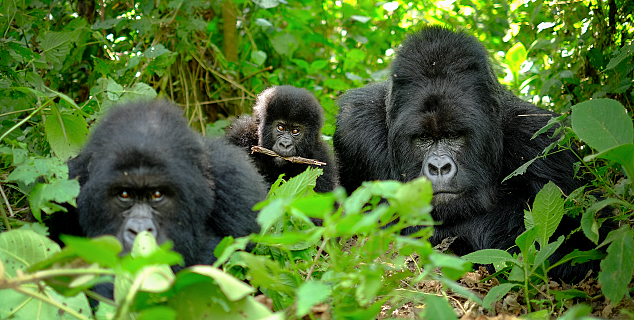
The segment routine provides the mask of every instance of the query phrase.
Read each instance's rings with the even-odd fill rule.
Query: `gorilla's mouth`
[[[440,202],[445,202],[459,198],[463,192],[459,190],[439,190],[441,191],[437,191],[433,192],[433,199],[432,201],[437,203]]]

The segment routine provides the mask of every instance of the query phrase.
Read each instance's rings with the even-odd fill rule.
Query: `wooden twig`
[[[327,165],[327,163],[320,161],[296,156],[288,157],[284,157],[279,155],[273,151],[260,146],[254,146],[250,148],[252,152],[256,152],[264,154],[271,156],[278,157],[291,162],[296,163],[308,164],[312,165],[316,165],[320,166]]]

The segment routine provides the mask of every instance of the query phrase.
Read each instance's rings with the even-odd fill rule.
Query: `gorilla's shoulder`
[[[225,137],[230,144],[242,147],[248,152],[252,146],[258,145],[258,123],[256,118],[250,115],[245,115],[240,116],[227,127]]]

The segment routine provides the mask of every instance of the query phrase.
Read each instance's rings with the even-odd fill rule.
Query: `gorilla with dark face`
[[[434,192],[432,217],[441,224],[435,227],[431,240],[435,245],[448,237],[458,237],[451,247],[459,256],[485,248],[510,249],[518,235],[524,231],[523,212],[546,183],[551,180],[567,194],[584,184],[574,178],[573,163],[577,161],[572,152],[563,151],[535,161],[524,174],[503,182],[504,178],[524,163],[538,155],[552,142],[552,131],[530,139],[554,114],[523,101],[504,88],[498,81],[489,61],[489,54],[475,37],[433,25],[411,35],[404,41],[392,64],[389,80],[349,91],[338,100],[340,108],[334,140],[335,151],[339,160],[341,182],[350,194],[364,181],[390,179],[406,181],[425,175],[432,183]],[[588,263],[578,267],[563,266],[553,270],[552,277],[566,279],[584,276],[589,267],[598,272],[598,263]],[[551,259],[557,260],[575,248],[583,250],[592,248],[590,241],[577,231]],[[553,239],[574,229],[580,224],[569,217],[564,217]]]
[[[325,162],[326,166],[321,166],[324,174],[317,179],[315,192],[331,192],[338,184],[338,177],[335,163],[326,142],[321,139],[321,129],[324,124],[324,112],[318,100],[307,90],[287,85],[268,88],[259,94],[253,109],[253,116],[243,115],[228,128],[226,136],[231,143],[244,148],[250,152],[252,146],[260,146],[272,150],[281,156],[286,157],[296,156]],[[306,170],[308,166],[314,165],[290,162],[284,159],[254,152],[252,156],[260,172],[269,184],[274,183],[280,174],[284,173],[286,179],[293,177]]]
[[[61,213],[52,216],[51,235],[54,240],[62,233],[91,237],[108,234],[116,236],[123,245],[125,253],[130,250],[137,234],[143,231],[151,232],[160,244],[168,239],[174,241],[174,250],[182,254],[186,266],[197,264],[212,264],[216,259],[212,252],[220,240],[226,236],[240,237],[259,232],[253,205],[265,198],[266,188],[259,174],[244,151],[221,140],[206,141],[189,127],[179,108],[161,100],[116,106],[98,124],[92,132],[90,140],[82,152],[68,163],[70,178],[78,178],[81,186],[76,209],[66,214]]]

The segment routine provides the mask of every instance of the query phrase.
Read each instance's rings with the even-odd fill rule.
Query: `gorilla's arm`
[[[237,119],[226,129],[226,133],[225,137],[231,144],[242,147],[248,152],[251,153],[251,146],[258,146],[258,124],[255,117],[248,115],[242,115]]]
[[[391,173],[387,139],[388,135],[386,120],[385,98],[387,93],[387,81],[357,89],[350,90],[339,99],[340,111],[337,120],[337,128],[333,137],[335,149],[340,169],[340,180],[349,194],[360,186],[363,181],[394,179]]]
[[[260,229],[254,219],[245,219],[246,217],[258,215],[252,209],[254,205],[265,198],[267,189],[262,181],[262,177],[258,173],[245,152],[236,147],[229,144],[219,137],[208,142],[212,166],[209,169],[213,180],[215,193],[215,202],[212,214],[210,227],[217,234],[221,236],[233,235],[237,237],[259,232]],[[245,161],[235,161],[241,157]]]

